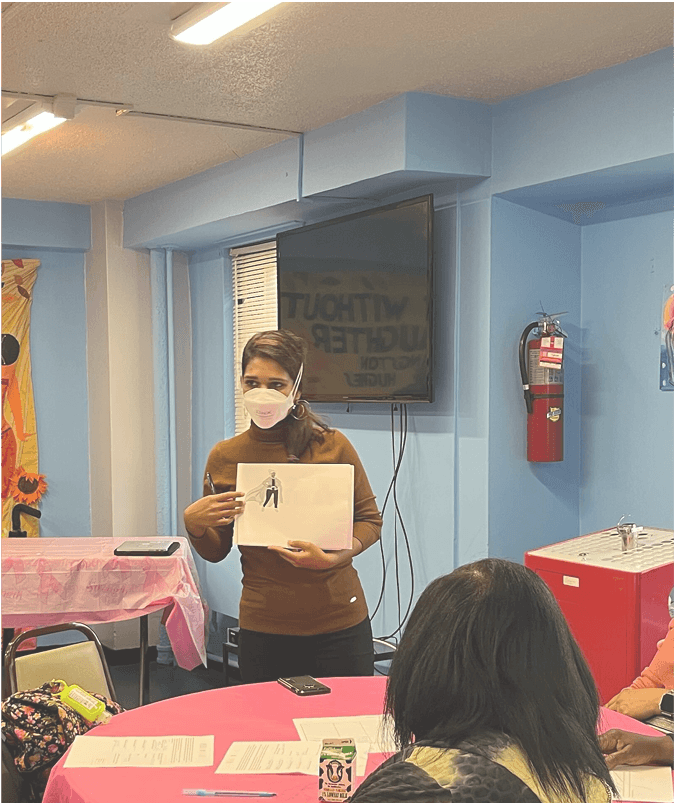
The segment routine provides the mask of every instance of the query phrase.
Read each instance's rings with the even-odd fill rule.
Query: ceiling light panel
[[[171,29],[171,35],[177,40],[184,43],[198,45],[208,45],[220,38],[242,26],[279,4],[281,0],[233,0],[224,6],[220,4],[203,4],[178,18]]]
[[[2,134],[1,141],[1,151],[3,156],[25,143],[34,137],[47,131],[66,121],[66,117],[56,117],[53,113],[46,111],[40,111],[25,123],[21,124]]]

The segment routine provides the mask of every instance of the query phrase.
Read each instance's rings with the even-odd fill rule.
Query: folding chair
[[[13,639],[6,649],[4,663],[10,694],[39,687],[53,679],[60,679],[71,685],[75,683],[90,692],[97,692],[116,702],[115,690],[101,643],[94,631],[85,624],[75,622],[33,629],[21,633]],[[23,803],[27,798],[26,786],[3,739],[2,746],[2,803]],[[20,644],[28,639],[64,631],[80,632],[86,636],[87,641],[61,646],[54,646],[46,650],[17,656],[17,650]]]
[[[9,685],[9,693],[36,688],[53,679],[60,679],[71,685],[75,683],[87,691],[101,694],[116,702],[115,690],[101,643],[96,634],[88,625],[74,622],[23,631],[11,641],[5,653],[5,667]],[[17,649],[23,641],[40,636],[66,631],[78,631],[86,636],[87,641],[61,646],[55,646],[45,650],[17,656]]]
[[[397,647],[387,641],[377,638],[373,638],[374,654],[374,663],[391,660],[397,650]],[[375,673],[379,672],[378,671],[375,665]]]

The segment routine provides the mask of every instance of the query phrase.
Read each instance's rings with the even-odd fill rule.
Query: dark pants
[[[266,490],[266,497],[264,503],[262,507],[266,507],[267,503],[273,498],[275,508],[278,508],[278,501],[279,493],[277,487],[273,487]]]
[[[309,636],[299,636],[270,634],[241,629],[239,633],[239,665],[242,680],[246,683],[271,681],[281,677],[308,675],[316,678],[342,676],[369,676],[374,674],[374,660],[372,634],[369,616],[362,623],[340,631]]]

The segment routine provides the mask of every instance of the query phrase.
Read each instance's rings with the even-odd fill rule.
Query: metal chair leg
[[[140,617],[140,676],[139,705],[142,706],[149,702],[150,690],[150,681],[148,655],[148,644],[149,640],[148,631],[148,616],[144,615]]]

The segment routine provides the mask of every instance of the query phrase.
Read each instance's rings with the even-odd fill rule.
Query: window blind
[[[259,332],[278,328],[277,272],[276,261],[276,241],[271,241],[243,247],[230,249],[232,264],[234,310],[233,321],[235,411],[236,435],[247,429],[250,423],[250,418],[244,409],[240,384],[242,351],[252,335]]]

